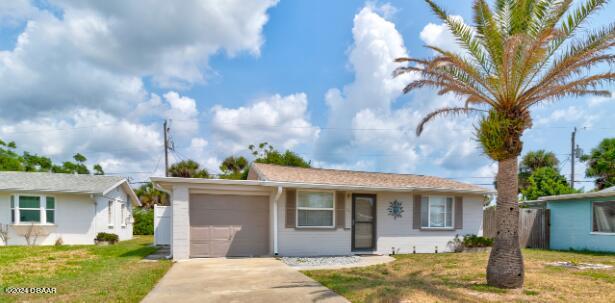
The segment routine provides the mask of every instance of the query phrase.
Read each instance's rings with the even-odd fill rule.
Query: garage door
[[[190,253],[191,257],[214,257],[237,256],[260,256],[269,254],[269,198],[264,196],[227,195],[193,194],[190,198],[190,237],[191,247]]]

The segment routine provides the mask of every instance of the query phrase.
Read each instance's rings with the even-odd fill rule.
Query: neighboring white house
[[[97,233],[104,232],[117,234],[121,240],[127,240],[132,238],[133,227],[132,212],[134,206],[140,205],[138,198],[125,178],[114,176],[84,175],[29,172],[0,172],[0,224],[9,226],[9,245],[27,245],[25,235],[30,231],[32,241],[36,238],[35,245],[54,245],[60,238],[63,244],[93,244]]]
[[[346,255],[352,254],[427,253],[449,251],[448,243],[457,235],[473,234],[482,235],[483,203],[492,191],[478,186],[430,176],[363,172],[340,170],[289,167],[257,163],[252,165],[247,180],[196,179],[156,177],[150,178],[157,187],[171,194],[171,247],[174,260],[202,257],[280,255],[285,256]]]

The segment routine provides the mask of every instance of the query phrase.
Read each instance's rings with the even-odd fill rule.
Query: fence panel
[[[549,229],[550,221],[549,223],[550,214],[548,209],[536,209],[522,208],[520,209],[519,226],[519,240],[521,248],[534,248],[549,249]],[[483,229],[483,235],[486,237],[495,238],[496,232],[496,220],[495,207],[491,207],[484,210]]]

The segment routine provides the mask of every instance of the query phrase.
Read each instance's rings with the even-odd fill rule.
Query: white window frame
[[[48,209],[46,207],[46,200],[48,196],[54,198],[54,208],[49,210],[53,210],[54,214],[54,221],[57,221],[57,200],[55,196],[51,195],[47,195],[24,193],[15,193],[11,195],[13,198],[13,208],[9,208],[15,213],[14,221],[11,225],[32,225],[30,224],[39,225],[56,225],[56,223],[48,223],[47,220],[46,212]],[[22,223],[20,219],[21,215],[21,210],[38,210],[39,212],[40,222],[24,222]],[[20,208],[20,196],[34,197],[38,197],[40,203],[38,208]]]
[[[296,221],[295,226],[296,228],[313,229],[328,229],[335,228],[336,224],[335,220],[336,212],[335,208],[336,204],[335,191],[321,190],[297,190],[295,194],[296,195],[295,200],[296,205],[295,216]],[[328,226],[303,226],[299,225],[299,210],[321,210],[332,211],[332,225]],[[330,193],[333,197],[333,201],[332,208],[320,208],[304,207],[300,207],[299,198],[299,192],[309,192],[326,193]]]
[[[109,199],[107,203],[107,209],[108,223],[108,227],[113,229],[115,221],[114,218],[114,205],[115,200],[113,199]]]
[[[590,217],[591,215],[590,222],[590,234],[596,235],[615,236],[615,233],[611,232],[605,232],[593,231],[594,221],[594,203],[609,202],[615,203],[615,201],[591,201],[591,206]]]
[[[456,202],[453,196],[432,195],[422,196],[427,197],[428,201],[427,206],[428,210],[427,215],[427,222],[428,226],[420,226],[421,229],[448,230],[454,229],[455,223],[455,210]],[[452,200],[452,205],[450,210],[451,214],[451,226],[447,226],[441,227],[431,226],[431,197],[436,198],[444,198],[445,200],[450,199]],[[446,214],[444,220],[445,224],[446,224]],[[422,218],[420,219],[421,223],[422,223]],[[446,208],[446,202],[445,205]],[[445,209],[445,215],[446,211]],[[422,200],[421,203],[422,205]]]

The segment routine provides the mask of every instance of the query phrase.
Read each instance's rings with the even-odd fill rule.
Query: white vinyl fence
[[[172,208],[169,206],[162,206],[154,205],[154,227],[155,245],[170,245],[171,239],[171,216]]]

